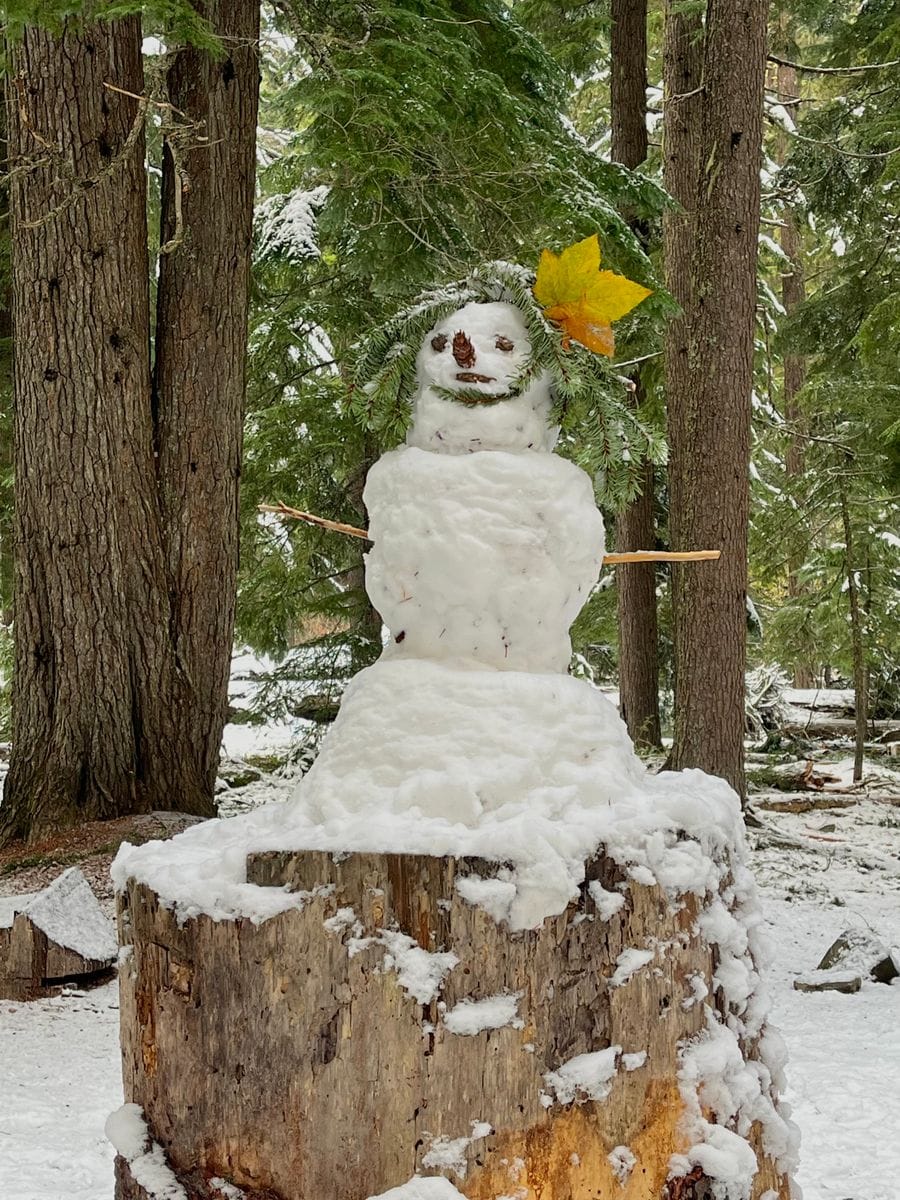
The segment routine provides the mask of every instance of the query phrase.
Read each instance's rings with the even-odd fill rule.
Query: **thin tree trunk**
[[[864,619],[860,604],[859,589],[855,564],[855,545],[844,476],[838,473],[838,484],[845,543],[845,556],[850,616],[851,646],[855,699],[855,743],[853,780],[858,783],[863,777],[868,717],[868,676],[865,649]]]
[[[350,650],[351,656],[351,669],[353,673],[372,665],[381,654],[383,623],[380,615],[372,604],[365,587],[365,557],[368,546],[360,541],[353,549],[355,564],[347,574],[347,583],[359,600],[355,609]],[[368,516],[363,497],[368,471],[378,457],[377,445],[373,435],[367,432],[364,436],[363,459],[347,485],[347,496],[363,527],[368,528]]]
[[[225,55],[218,60],[190,46],[179,50],[167,75],[168,98],[180,113],[167,128],[164,158],[154,391],[160,496],[167,539],[167,566],[172,588],[171,636],[176,660],[187,681],[189,702],[175,715],[180,753],[195,758],[197,775],[212,796],[228,702],[228,685],[233,639],[239,532],[238,492],[241,462],[259,77],[259,0],[211,0],[200,8],[224,43]]]
[[[620,709],[635,745],[657,748],[661,743],[658,691],[658,637],[655,568],[650,564],[621,565],[616,572],[619,641],[619,683]],[[647,151],[646,108],[647,0],[612,0],[611,62],[612,159],[633,169],[646,159]],[[654,471],[651,463],[644,464],[641,494],[617,517],[617,550],[622,551],[652,549],[656,541],[654,515]],[[640,374],[638,369],[633,374],[636,404],[641,399]]]
[[[6,80],[0,78],[0,213],[8,217],[0,233],[0,473],[7,479],[12,469],[12,293],[10,267],[9,214],[8,158]],[[4,481],[0,486],[0,623],[8,625],[12,616],[13,560],[13,506]]]
[[[806,379],[806,361],[803,355],[788,352],[783,359],[784,417],[791,430],[785,460],[785,471],[789,486],[803,477],[805,469],[802,427],[803,417],[797,399]],[[805,301],[806,293],[800,232],[793,205],[785,202],[780,212],[780,244],[791,264],[782,271],[782,304],[789,317]],[[800,577],[804,556],[796,545],[803,540],[797,530],[791,528],[788,558],[788,596],[798,602],[806,592]],[[784,110],[792,116],[796,110],[790,104],[800,96],[795,67],[782,63],[777,66],[777,94],[779,102],[789,106]],[[794,687],[807,688],[814,686],[815,677],[810,654],[806,653],[794,660],[792,668]],[[786,161],[790,148],[790,135],[784,131],[779,136],[777,154],[779,163]]]
[[[0,838],[41,835],[74,822],[154,809],[211,810],[211,798],[176,753],[172,727],[180,690],[168,643],[168,596],[154,474],[148,355],[148,288],[143,130],[136,100],[104,84],[138,95],[143,88],[139,17],[83,27],[67,24],[59,37],[28,28],[15,52],[15,71],[9,87],[12,194],[15,352],[15,656],[13,744],[0,825]]]
[[[698,767],[723,777],[743,795],[744,692],[749,494],[750,401],[754,338],[762,103],[766,47],[766,0],[708,0],[704,21],[669,0],[665,56],[666,125],[664,158],[666,184],[684,210],[667,219],[667,280],[683,310],[667,333],[666,358],[670,456],[670,522],[673,548],[684,550],[710,546],[723,550],[718,564],[674,569],[675,732],[671,766]]]

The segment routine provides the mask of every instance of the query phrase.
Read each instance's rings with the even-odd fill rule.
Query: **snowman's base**
[[[149,1129],[189,1200],[220,1200],[239,1187],[245,1200],[367,1200],[421,1175],[445,1175],[468,1200],[674,1200],[711,1194],[709,1181],[690,1154],[696,1135],[679,1070],[679,1042],[700,1035],[706,1023],[700,980],[713,992],[714,952],[698,930],[696,897],[672,905],[660,887],[637,884],[602,854],[591,862],[577,902],[533,931],[513,932],[484,910],[503,901],[503,867],[486,859],[306,851],[255,853],[248,858],[248,881],[308,893],[306,904],[264,921],[179,919],[147,885],[131,880],[119,898],[120,935],[134,949],[121,970],[122,1028],[126,1099],[141,1106]],[[751,1195],[787,1198],[789,1182],[762,1150],[762,1128],[754,1123],[746,1134],[759,1162]],[[117,1159],[116,1200],[145,1200],[139,1172]],[[610,1050],[580,1067],[573,1058]],[[671,1179],[672,1156],[681,1154],[681,1170]],[[757,1047],[741,1044],[739,1052],[752,1061]]]

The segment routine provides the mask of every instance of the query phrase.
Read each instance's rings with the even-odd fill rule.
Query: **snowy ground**
[[[800,843],[796,846],[772,845],[769,835],[753,854],[776,950],[771,976],[775,1020],[786,1036],[790,1052],[788,1097],[804,1136],[800,1181],[806,1200],[899,1200],[900,1183],[900,987],[867,983],[857,995],[797,993],[790,987],[794,976],[815,967],[826,948],[845,927],[871,927],[885,942],[900,945],[900,806],[883,798],[865,799],[852,808],[821,810],[801,815],[764,813],[766,824]],[[0,1200],[112,1200],[112,1152],[103,1135],[104,1119],[122,1100],[118,1068],[118,1012],[114,983],[86,993],[76,993],[29,1005],[0,1001]]]

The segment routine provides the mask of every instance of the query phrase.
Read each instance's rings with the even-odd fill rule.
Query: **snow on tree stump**
[[[178,1200],[215,1200],[240,1194],[248,1200],[366,1200],[421,1175],[445,1175],[467,1200],[679,1200],[708,1195],[738,1197],[721,1165],[741,1139],[714,1121],[720,1096],[696,1091],[704,1067],[687,1067],[681,1046],[701,1042],[711,1006],[725,1020],[728,1006],[713,981],[718,954],[701,932],[699,897],[687,894],[674,904],[659,886],[636,881],[602,853],[588,864],[578,900],[536,929],[514,932],[499,917],[507,900],[502,865],[487,859],[307,851],[256,853],[248,857],[248,882],[297,892],[298,907],[262,922],[194,917],[181,922],[147,885],[130,879],[119,899],[120,938],[133,949],[120,971],[125,1097],[143,1110],[149,1132],[135,1171],[121,1145],[116,1170],[116,1200],[145,1200],[147,1148],[171,1169],[183,1190],[162,1193]],[[763,1126],[745,1115],[740,1153],[756,1152],[753,1200],[786,1200],[790,1182],[765,1152]],[[732,1039],[738,1069],[767,1081],[756,1045]],[[705,1164],[721,1186],[711,1191]],[[707,1131],[695,1151],[698,1122]]]
[[[84,985],[110,975],[116,956],[116,944],[112,924],[103,912],[83,874],[76,868],[69,868],[42,892],[0,898],[0,999],[30,1000],[51,994],[64,984]]]

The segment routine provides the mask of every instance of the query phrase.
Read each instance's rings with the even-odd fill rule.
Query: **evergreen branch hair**
[[[565,344],[562,332],[547,319],[533,294],[534,274],[519,265],[497,260],[478,267],[464,279],[421,294],[412,305],[372,332],[359,347],[350,407],[354,416],[387,440],[402,440],[411,417],[411,403],[416,387],[416,358],[426,337],[438,323],[469,302],[505,301],[514,305],[524,317],[531,347],[530,357],[510,388],[511,394],[520,394],[537,374],[546,373],[550,381],[554,418],[561,428],[562,450],[592,474],[600,501],[609,508],[620,508],[639,493],[642,462],[665,462],[665,448],[661,433],[649,425],[630,401],[627,389],[610,361],[575,342]]]

